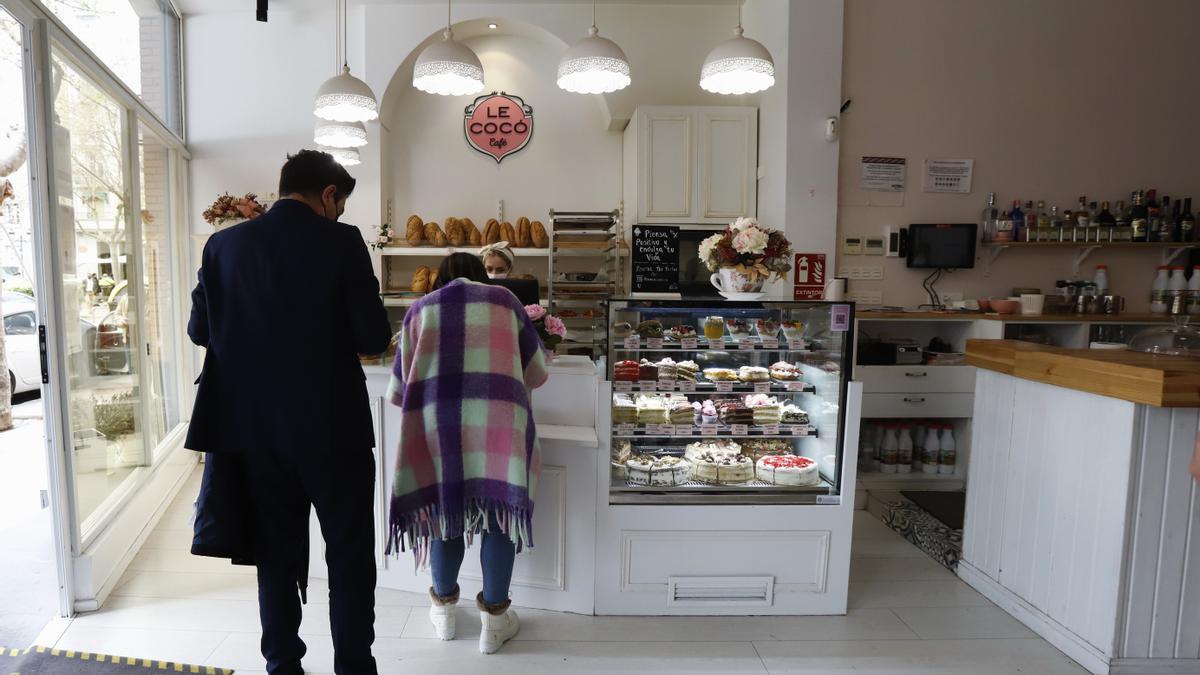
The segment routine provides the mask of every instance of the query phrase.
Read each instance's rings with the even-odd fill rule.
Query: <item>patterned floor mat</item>
[[[142,675],[189,673],[207,675],[233,675],[232,669],[193,665],[139,658],[116,656],[69,650],[52,649],[47,647],[11,648],[0,647],[0,673],[15,675],[131,675],[135,673]]]
[[[952,529],[908,499],[900,499],[886,502],[883,512],[883,523],[952,571],[955,571],[962,554],[962,529]]]

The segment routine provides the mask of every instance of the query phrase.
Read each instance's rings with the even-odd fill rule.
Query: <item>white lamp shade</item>
[[[314,114],[321,119],[343,122],[362,122],[378,119],[378,105],[374,93],[366,83],[352,76],[347,65],[342,73],[325,81],[318,90],[315,100]]]
[[[557,77],[557,85],[562,89],[573,93],[596,94],[613,92],[627,87],[631,81],[629,63],[622,49],[612,41],[598,36],[598,29],[593,25],[589,30],[589,35],[568,49],[560,61]]]
[[[365,126],[360,122],[334,122],[324,121],[317,124],[314,134],[314,142],[333,148],[341,149],[361,147],[367,145],[367,136]]]
[[[325,151],[329,153],[338,163],[345,167],[359,165],[361,162],[360,155],[357,149],[351,148],[326,148]]]
[[[477,56],[471,49],[453,40],[452,31],[448,30],[443,33],[443,40],[429,45],[419,55],[414,66],[413,86],[422,91],[435,94],[457,96],[481,93],[484,89],[484,75],[482,65]]]
[[[761,43],[742,36],[743,30],[739,26],[735,31],[735,37],[719,44],[710,52],[702,67],[700,86],[707,91],[722,94],[731,94],[736,95],[754,93],[770,88],[775,82],[773,60],[769,52]]]

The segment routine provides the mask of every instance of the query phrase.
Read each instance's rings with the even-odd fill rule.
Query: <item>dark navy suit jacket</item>
[[[213,234],[205,247],[187,330],[193,342],[207,350],[185,447],[212,453],[248,453],[268,450],[312,456],[347,449],[371,448],[376,444],[364,378],[357,354],[380,354],[389,346],[391,331],[366,245],[357,228],[325,219],[302,202],[284,199],[264,215]]]

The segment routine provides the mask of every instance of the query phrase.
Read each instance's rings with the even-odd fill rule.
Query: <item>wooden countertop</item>
[[[967,341],[966,358],[968,364],[1030,380],[1157,407],[1200,407],[1200,358],[1167,356],[1125,351],[1067,349],[1011,340],[986,340],[972,339]]]
[[[856,320],[927,320],[960,321],[990,320],[1014,323],[1154,323],[1170,323],[1169,315],[1133,313],[1111,314],[1055,314],[1033,315],[946,311],[942,312],[930,311],[879,311],[861,310],[856,313]]]

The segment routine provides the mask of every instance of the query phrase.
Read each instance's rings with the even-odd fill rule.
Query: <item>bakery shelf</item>
[[[860,472],[858,476],[858,488],[877,491],[886,490],[916,490],[939,491],[954,491],[964,489],[966,485],[965,477],[954,474],[927,474],[922,472],[905,474],[888,474],[877,472]]]
[[[769,343],[765,346],[761,339],[752,338],[748,341],[725,341],[711,342],[705,338],[698,338],[695,348],[690,346],[685,347],[682,342],[668,338],[661,339],[661,345],[651,347],[648,339],[637,338],[636,347],[632,345],[628,338],[619,338],[614,340],[613,349],[618,352],[663,351],[704,351],[711,350],[734,351],[761,351],[798,353],[805,354],[813,352],[806,348],[792,347],[787,340],[778,341],[778,346],[774,346]]]
[[[654,433],[650,433],[645,430],[645,425],[634,425],[633,433],[623,433],[619,425],[614,425],[612,438],[619,439],[674,438],[699,440],[715,438],[776,438],[780,439],[803,438],[815,438],[819,436],[818,430],[810,425],[779,425],[779,433],[766,433],[767,430],[760,426],[749,425],[746,433],[733,433],[729,425],[719,424],[716,434],[700,434],[701,426],[691,425],[659,425],[660,429]],[[673,429],[680,426],[690,428],[693,433],[677,434]],[[662,427],[672,427],[671,433],[663,433]],[[801,433],[790,433],[792,427],[796,428]],[[786,428],[789,432],[783,433]]]
[[[448,246],[444,247],[430,246],[397,246],[378,249],[378,255],[385,257],[399,256],[442,257],[457,252],[465,252],[475,255],[479,250],[480,246]],[[512,248],[518,258],[523,256],[532,257],[551,256],[551,248],[517,248]]]
[[[787,383],[776,381],[769,382],[767,388],[756,387],[756,383],[732,382],[732,388],[727,391],[718,389],[717,384],[709,381],[697,381],[695,391],[686,391],[679,389],[680,380],[629,381],[621,380],[614,383],[614,392],[671,393],[694,394],[708,396],[727,393],[815,393],[815,386],[801,381],[794,381]],[[794,387],[789,389],[789,383]]]

